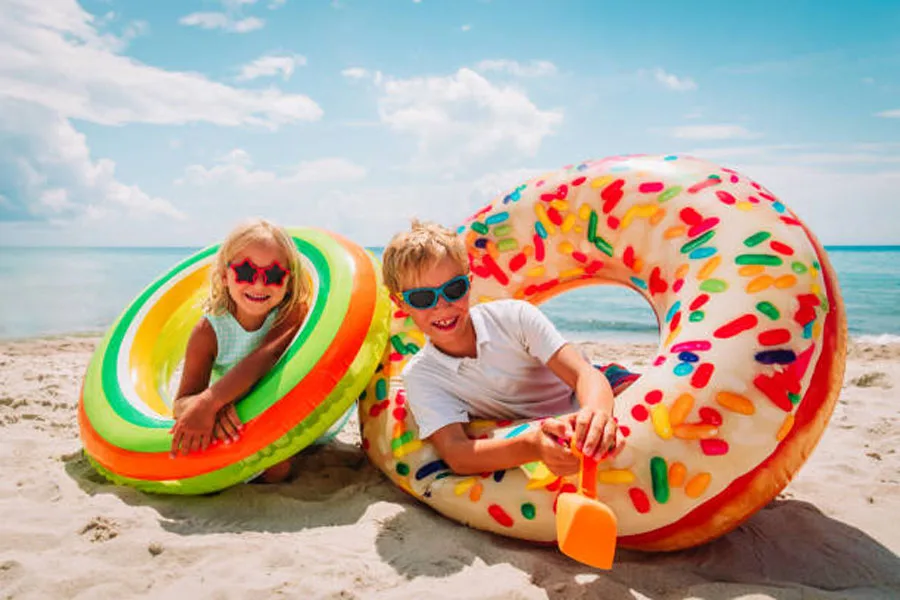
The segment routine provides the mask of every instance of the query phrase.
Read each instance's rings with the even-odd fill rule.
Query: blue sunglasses
[[[402,299],[411,307],[418,310],[430,309],[435,306],[441,296],[449,303],[453,303],[461,299],[468,293],[470,286],[469,276],[465,275],[460,275],[449,280],[437,287],[424,287],[407,290],[402,292]]]

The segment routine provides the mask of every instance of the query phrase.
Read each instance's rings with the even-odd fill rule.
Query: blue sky
[[[900,4],[895,1],[819,2],[704,2],[646,2],[487,0],[130,0],[0,0],[0,245],[201,245],[214,242],[245,216],[262,215],[285,225],[313,224],[338,231],[366,245],[382,245],[414,215],[454,226],[498,193],[536,173],[585,159],[632,153],[690,153],[738,169],[774,190],[827,244],[900,244]]]

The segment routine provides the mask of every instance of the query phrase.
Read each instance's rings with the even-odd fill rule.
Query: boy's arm
[[[543,461],[551,471],[560,476],[578,472],[579,462],[566,445],[556,441],[564,436],[567,425],[561,421],[554,419],[546,419],[541,423],[541,427],[531,429],[524,434],[510,438],[479,439],[475,440],[468,437],[460,423],[454,423],[443,427],[430,436],[429,440],[435,447],[439,455],[455,473],[462,475],[475,474],[513,468],[523,464],[537,460]]]
[[[525,347],[530,354],[548,366],[560,379],[573,388],[581,410],[565,419],[571,426],[568,436],[573,436],[579,450],[600,460],[605,453],[617,451],[619,445],[616,422],[613,417],[613,394],[606,378],[589,364],[572,346],[568,344],[549,319],[536,307],[524,301],[520,305],[519,325]]]
[[[617,449],[617,426],[613,416],[614,394],[606,378],[583,358],[570,344],[565,344],[547,361],[547,365],[560,379],[573,388],[581,409],[574,415],[570,415],[568,419],[578,448],[586,455],[598,457]]]

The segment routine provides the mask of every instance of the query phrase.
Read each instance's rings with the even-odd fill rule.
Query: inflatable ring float
[[[375,371],[387,341],[390,304],[376,260],[361,247],[326,231],[306,228],[288,230],[297,247],[312,285],[309,313],[298,334],[275,367],[236,405],[237,413],[246,425],[239,442],[215,445],[204,451],[170,459],[172,418],[167,391],[169,381],[183,357],[189,335],[201,315],[201,303],[208,291],[209,272],[219,246],[208,247],[183,261],[144,290],[115,323],[96,350],[87,369],[78,410],[80,430],[86,454],[100,473],[113,481],[151,492],[173,494],[203,494],[238,483],[285,459],[317,440],[350,408]]]
[[[733,529],[778,494],[812,451],[829,419],[841,387],[846,347],[846,320],[835,277],[823,248],[799,219],[767,189],[735,171],[692,158],[675,156],[632,156],[585,162],[537,177],[495,199],[458,229],[466,241],[473,278],[473,303],[513,297],[537,303],[578,286],[609,282],[629,287],[647,299],[659,321],[660,346],[648,370],[616,399],[616,414],[627,445],[616,459],[599,464],[597,497],[617,513],[620,547],[669,551],[701,544]],[[398,373],[425,340],[404,313],[395,310],[387,353],[359,407],[364,447],[372,461],[397,485],[445,515],[471,526],[514,537],[552,543],[556,537],[554,513],[557,495],[575,490],[575,481],[555,477],[540,463],[476,476],[457,476],[438,458],[432,446],[420,440]],[[535,423],[469,423],[470,436],[515,436]]]

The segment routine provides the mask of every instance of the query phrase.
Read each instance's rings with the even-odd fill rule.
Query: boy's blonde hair
[[[303,271],[300,255],[291,237],[280,227],[264,219],[253,219],[240,224],[231,231],[220,246],[210,276],[210,289],[209,296],[204,304],[204,310],[209,314],[220,315],[226,312],[234,313],[236,306],[228,291],[225,279],[229,265],[234,256],[250,244],[256,242],[273,242],[286,254],[289,273],[286,284],[287,289],[285,296],[277,308],[279,312],[276,323],[281,321],[309,299],[310,290],[306,275]]]
[[[398,232],[390,241],[383,253],[383,274],[384,280],[391,294],[395,295],[401,292],[401,286],[409,277],[418,275],[436,262],[448,257],[458,264],[463,274],[467,274],[469,270],[468,257],[463,240],[451,230],[431,222],[424,222],[413,219],[410,231]]]

